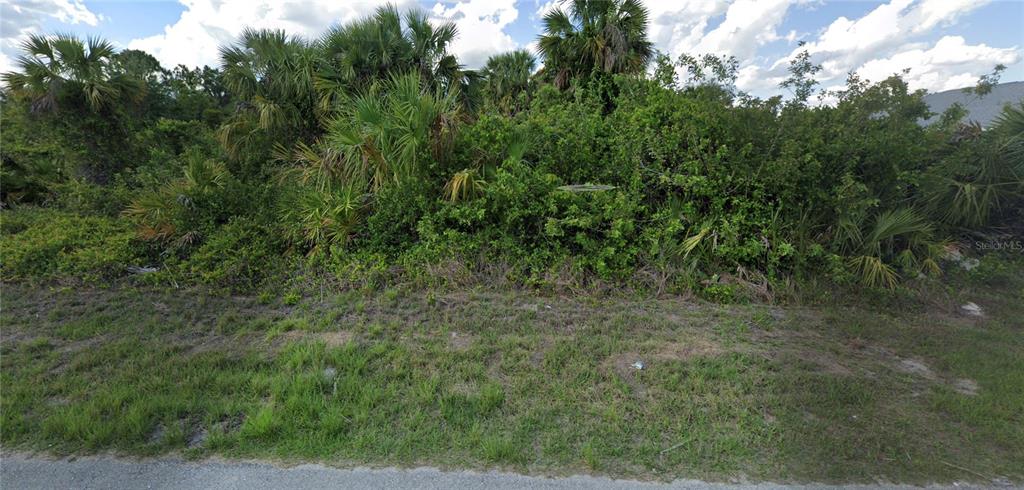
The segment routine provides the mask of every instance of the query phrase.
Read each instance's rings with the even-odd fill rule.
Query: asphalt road
[[[498,472],[447,472],[432,468],[400,469],[389,468],[379,469],[339,469],[311,464],[283,468],[264,463],[209,461],[190,462],[170,459],[134,460],[109,457],[89,457],[74,459],[49,459],[17,453],[5,453],[0,458],[0,489],[235,489],[244,490],[281,489],[475,489],[498,490],[525,488],[559,490],[591,489],[602,490],[637,489],[747,489],[751,490],[831,488],[838,489],[919,488],[869,485],[835,486],[813,485],[794,486],[771,484],[739,485],[715,484],[689,480],[663,484],[582,476],[559,478],[534,477]],[[929,488],[982,488],[966,485]]]

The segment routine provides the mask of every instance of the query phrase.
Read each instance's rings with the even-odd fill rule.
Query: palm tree
[[[836,227],[834,239],[840,253],[846,257],[848,267],[863,284],[872,287],[895,288],[900,278],[897,266],[905,272],[927,273],[933,275],[941,273],[935,259],[941,244],[933,239],[933,226],[923,215],[911,208],[899,208],[869,215],[865,213],[855,218],[841,219]]]
[[[525,49],[491,56],[488,60],[481,73],[484,80],[484,91],[489,100],[504,111],[512,111],[517,98],[520,94],[529,90],[530,84],[530,79],[536,64],[536,60],[530,52]]]
[[[418,73],[429,87],[446,93],[469,92],[475,77],[473,72],[464,70],[455,56],[448,51],[457,34],[455,23],[448,22],[434,26],[423,11],[411,10],[402,15],[394,5],[378,8],[374,15],[329,30],[318,42],[322,64],[319,69],[318,84],[321,94],[321,106],[327,108],[336,105],[340,97],[364,92],[378,80],[386,80],[394,76],[411,72]]]
[[[453,93],[445,94],[428,86],[418,72],[413,71],[373,83],[365,92],[350,97],[343,94],[343,103],[338,103],[338,113],[327,125],[326,134],[314,146],[299,143],[291,154],[296,166],[281,175],[288,189],[283,214],[286,222],[297,223],[293,234],[316,250],[324,246],[343,245],[355,232],[364,211],[376,191],[405,179],[424,177],[435,162],[443,162],[453,140],[460,114],[457,97]]]
[[[977,125],[961,124],[954,139],[957,149],[928,172],[922,182],[926,204],[936,217],[950,225],[977,229],[996,222],[1001,212],[1015,209],[1024,195],[1024,102],[1016,105],[1006,105],[991,129],[984,131]]]
[[[51,37],[31,34],[21,45],[24,54],[16,60],[21,72],[3,73],[2,78],[14,96],[30,100],[32,112],[45,112],[58,110],[63,102],[74,104],[84,103],[88,110],[95,113],[124,100],[137,100],[143,95],[145,87],[140,81],[111,69],[111,62],[116,52],[112,44],[99,38],[91,37],[84,42],[71,34],[58,34]]]
[[[653,44],[648,40],[646,34],[648,11],[639,0],[568,0],[568,12],[556,7],[544,17],[544,33],[539,40],[539,48],[544,59],[544,70],[560,88],[567,87],[571,79],[593,72],[637,74],[643,72],[654,54]]]
[[[4,73],[2,78],[12,99],[27,102],[28,111],[35,113],[59,113],[60,119],[50,126],[57,128],[61,140],[69,147],[82,149],[76,170],[94,183],[104,183],[115,173],[136,159],[133,148],[123,143],[133,121],[127,111],[122,110],[126,105],[138,103],[146,93],[145,83],[117,66],[114,46],[108,42],[98,38],[89,38],[85,41],[69,34],[58,34],[53,36],[30,35],[22,44],[23,53],[16,62],[21,71]]]
[[[229,153],[235,154],[241,145],[251,142],[258,136],[267,136],[274,145],[288,148],[296,141],[312,141],[320,133],[321,123],[317,109],[317,95],[314,83],[317,63],[316,52],[305,40],[288,36],[281,30],[256,30],[247,28],[243,31],[237,44],[222,47],[223,81],[228,90],[239,99],[240,104],[232,118],[220,128],[220,139]]]
[[[339,172],[327,171],[322,173],[343,175],[344,180],[367,182],[374,191],[393,182],[421,175],[428,160],[443,160],[453,139],[460,115],[456,97],[452,94],[444,94],[427,86],[417,73],[411,72],[377,84],[365,93],[352,99],[342,114],[331,122],[323,143],[324,155],[336,156],[325,160],[336,164]]]
[[[1002,139],[1000,147],[1008,161],[1008,167],[1015,173],[1018,183],[1024,180],[1024,100],[1017,104],[1004,106],[1000,115],[996,119],[992,129],[996,136]]]

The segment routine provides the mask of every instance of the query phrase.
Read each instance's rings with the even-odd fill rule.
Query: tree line
[[[117,51],[105,40],[60,34],[27,38],[15,72],[3,74],[2,199],[18,226],[5,231],[6,276],[51,277],[78,266],[61,266],[60,252],[39,260],[40,243],[24,239],[46,212],[108,220],[113,231],[130,226],[130,238],[96,262],[102,277],[125,275],[126,265],[157,264],[156,280],[189,280],[250,288],[298,267],[339,276],[398,268],[415,277],[451,263],[471,276],[502,264],[504,276],[517,282],[543,285],[565,281],[634,281],[662,289],[700,291],[710,296],[762,295],[793,277],[824,277],[832,281],[896,289],[901,282],[941,274],[941,259],[959,237],[988,233],[1020,233],[1024,162],[1024,109],[1009,105],[992,129],[982,130],[954,106],[927,128],[919,123],[931,115],[920,91],[911,91],[899,74],[874,83],[851,74],[843,88],[825,93],[813,80],[818,68],[806,52],[794,58],[782,87],[789,97],[756,98],[736,88],[738,59],[711,55],[670,56],[656,52],[647,36],[648,12],[638,0],[572,0],[546,14],[538,41],[539,59],[525,49],[492,56],[479,71],[465,68],[449,48],[458,34],[454,23],[432,23],[424,12],[387,7],[310,40],[275,30],[244,29],[236,42],[220,47],[220,67],[165,69],[153,56],[138,50]],[[979,96],[998,79],[999,69],[978,86]],[[834,105],[811,104],[816,93],[837,101]]]

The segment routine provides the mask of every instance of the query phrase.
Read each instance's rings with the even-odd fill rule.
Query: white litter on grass
[[[983,316],[982,310],[980,306],[973,302],[968,302],[960,307],[962,312],[970,316]]]
[[[641,361],[638,360],[631,365],[634,368],[638,370],[642,370],[645,368],[645,364]]]
[[[129,266],[125,268],[130,272],[136,274],[144,274],[156,272],[159,270],[155,267],[147,267]]]
[[[960,266],[965,270],[970,271],[980,265],[980,260],[976,258],[965,258],[960,262]]]
[[[323,376],[324,378],[329,380],[333,379],[337,375],[337,371],[335,368],[331,367],[326,367],[323,371]]]

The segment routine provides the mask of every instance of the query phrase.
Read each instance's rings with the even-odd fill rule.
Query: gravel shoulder
[[[648,489],[741,489],[758,490],[781,489],[808,489],[947,488],[968,489],[985,487],[962,484],[922,487],[899,485],[784,485],[771,483],[743,484],[710,483],[694,480],[679,480],[669,483],[646,482],[579,475],[561,478],[534,477],[502,472],[443,471],[435,468],[365,468],[339,469],[316,464],[280,467],[266,463],[211,460],[187,461],[176,459],[135,460],[107,456],[52,459],[21,453],[6,453],[0,461],[0,487],[30,490],[59,488],[90,489],[204,489],[208,488],[250,490],[289,488],[294,490],[327,488],[338,489],[479,489],[496,490],[525,488],[560,490],[588,489],[607,490]]]

